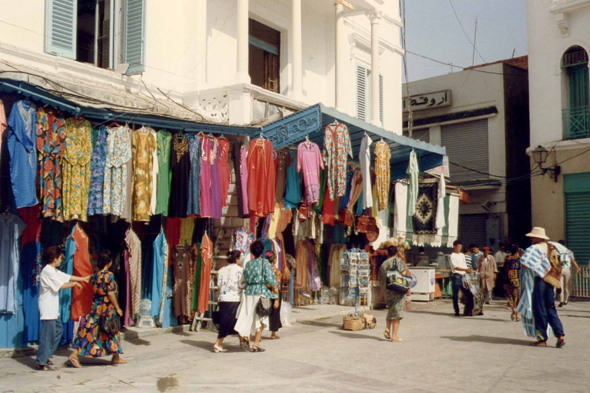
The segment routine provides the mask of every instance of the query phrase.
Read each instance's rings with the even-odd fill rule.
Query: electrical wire
[[[457,20],[465,36],[481,59],[486,63],[488,62],[483,58],[483,57],[479,51],[477,49],[474,42],[471,40],[466,31],[460,19],[452,2],[452,0],[449,0],[450,5]]]

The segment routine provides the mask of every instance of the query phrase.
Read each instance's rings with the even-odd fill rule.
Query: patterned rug
[[[437,182],[432,184],[422,184],[419,188],[419,193],[416,205],[416,212],[413,217],[414,231],[415,234],[437,234],[436,224],[436,220],[438,197],[438,186]]]

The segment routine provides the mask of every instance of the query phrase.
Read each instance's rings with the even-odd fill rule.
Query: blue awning
[[[445,148],[403,136],[352,117],[322,104],[318,104],[261,127],[261,131],[272,142],[274,148],[291,145],[302,141],[307,137],[322,148],[324,139],[324,130],[326,126],[336,121],[345,124],[348,128],[351,141],[354,159],[358,159],[361,141],[366,133],[374,143],[382,139],[390,146],[392,155],[391,162],[391,170],[392,180],[397,180],[405,177],[410,153],[413,149],[416,153],[419,161],[419,168],[421,172],[443,165],[443,158],[446,154]]]

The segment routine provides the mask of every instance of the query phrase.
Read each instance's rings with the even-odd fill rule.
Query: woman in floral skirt
[[[91,281],[94,289],[93,303],[90,313],[85,317],[85,321],[81,324],[76,337],[72,345],[74,352],[70,355],[69,360],[74,367],[80,368],[79,356],[90,357],[94,358],[112,355],[112,365],[127,363],[127,361],[120,358],[122,351],[119,332],[111,336],[100,331],[99,321],[101,316],[106,315],[109,319],[113,319],[117,315],[122,316],[123,312],[119,306],[117,300],[117,286],[114,275],[109,269],[112,264],[111,252],[107,251],[102,251],[98,256],[97,264],[99,271],[94,274]]]

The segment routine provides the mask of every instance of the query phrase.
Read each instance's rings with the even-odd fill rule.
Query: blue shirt
[[[478,268],[478,262],[479,258],[483,256],[483,252],[480,251],[476,254],[471,252],[470,255],[471,256],[472,268],[473,270],[477,270]]]

